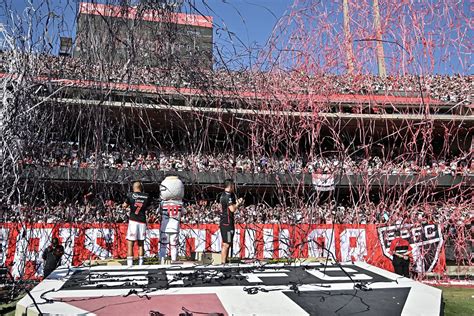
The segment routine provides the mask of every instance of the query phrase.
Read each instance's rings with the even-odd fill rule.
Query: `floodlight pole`
[[[346,53],[347,66],[347,70],[349,74],[353,74],[354,70],[354,58],[352,42],[352,38],[350,30],[349,6],[349,0],[343,0],[343,23],[345,39]]]
[[[378,0],[373,0],[373,6],[374,24],[376,35],[377,42],[376,43],[376,53],[378,68],[378,72],[380,77],[386,77],[386,70],[384,56],[384,51],[382,39],[382,32],[380,18],[380,12]]]

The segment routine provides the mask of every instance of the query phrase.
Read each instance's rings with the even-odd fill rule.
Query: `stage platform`
[[[442,291],[364,263],[352,263],[342,264],[344,272],[339,265],[307,264],[255,264],[247,265],[237,264],[222,266],[200,266],[189,264],[174,266],[149,265],[128,267],[122,266],[100,266],[65,269],[59,268],[30,292],[44,315],[173,315],[380,315],[441,315]],[[30,297],[26,296],[17,303],[16,315],[39,315]]]

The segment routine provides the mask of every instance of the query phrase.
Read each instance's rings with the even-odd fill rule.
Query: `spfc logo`
[[[393,226],[387,226],[378,228],[378,234],[380,242],[382,246],[384,255],[392,260],[392,257],[389,252],[390,242],[395,239],[395,231],[400,231],[400,237],[409,241],[413,249],[413,262],[415,271],[420,273],[431,272],[436,265],[442,248],[443,242],[441,229],[438,225],[432,224],[417,225],[409,224],[401,226],[397,225]]]

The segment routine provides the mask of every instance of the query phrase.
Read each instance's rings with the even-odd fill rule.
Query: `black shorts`
[[[222,240],[223,243],[232,244],[235,231],[234,227],[230,226],[222,226],[221,224],[220,228]]]

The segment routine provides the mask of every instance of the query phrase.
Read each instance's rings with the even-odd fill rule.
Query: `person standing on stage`
[[[143,187],[142,183],[137,181],[133,183],[133,192],[128,194],[126,201],[123,203],[123,207],[126,208],[130,207],[129,221],[126,238],[127,240],[127,266],[133,266],[133,248],[135,240],[138,244],[139,254],[139,260],[138,265],[143,265],[144,247],[144,243],[146,232],[146,211],[150,203],[150,199],[149,195],[143,192]]]
[[[223,264],[227,263],[229,255],[229,249],[233,242],[233,237],[235,232],[234,219],[234,215],[238,208],[238,207],[242,205],[244,201],[242,198],[238,199],[237,198],[234,192],[235,190],[235,184],[232,179],[228,179],[224,181],[225,191],[221,194],[220,199],[220,203],[222,208],[221,213],[220,224],[220,228],[222,240],[222,244],[221,261]]]
[[[42,259],[44,260],[44,267],[43,272],[44,278],[47,278],[58,266],[61,260],[61,258],[64,253],[64,247],[59,244],[59,238],[52,238],[52,244],[46,248],[42,255]]]
[[[395,231],[395,239],[391,242],[389,250],[393,257],[392,262],[394,269],[395,273],[403,276],[409,278],[409,271],[410,257],[412,250],[412,248],[409,242],[400,236],[400,231]]]

